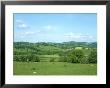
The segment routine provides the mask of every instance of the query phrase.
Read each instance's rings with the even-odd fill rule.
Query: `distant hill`
[[[97,42],[80,42],[71,41],[67,42],[58,43],[50,42],[39,42],[35,43],[25,42],[14,42],[15,47],[17,45],[18,45],[22,46],[20,45],[24,46],[28,45],[26,46],[31,45],[38,45],[51,46],[55,46],[64,48],[65,47],[86,47],[93,48],[97,48]]]
[[[71,41],[69,42],[64,42],[61,44],[70,45],[70,46],[73,45],[75,47],[81,46],[79,47],[85,47],[96,48],[97,46],[97,42],[79,42]]]

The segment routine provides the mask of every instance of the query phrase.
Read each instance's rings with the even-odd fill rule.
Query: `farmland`
[[[13,67],[13,71],[14,75],[96,75],[97,73],[97,51],[96,53],[97,43],[95,42],[91,43],[83,42],[77,42],[72,41],[68,42],[59,43],[55,43],[47,42],[49,43],[43,42],[36,43],[22,42],[14,42],[14,55],[13,62],[14,60]]]

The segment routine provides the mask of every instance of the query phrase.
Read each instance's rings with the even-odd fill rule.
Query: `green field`
[[[14,70],[13,68],[14,72],[13,71],[14,75],[97,75],[97,64],[77,64],[73,63],[61,62],[15,62],[15,60],[13,65]]]
[[[16,75],[97,75],[97,47],[97,43],[76,42],[72,41],[74,42],[70,41],[72,42],[56,43],[52,43],[40,42],[36,43],[22,42],[14,42],[14,49],[13,54],[14,52],[13,65],[13,74]]]
[[[55,58],[54,62],[55,61],[58,61],[59,60],[59,56],[57,55],[39,55],[40,59],[40,62],[51,62],[49,61],[53,58]]]

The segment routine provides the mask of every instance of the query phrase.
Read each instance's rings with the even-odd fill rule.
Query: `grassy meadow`
[[[14,75],[96,75],[97,73],[97,65],[95,64],[75,64],[64,62],[28,62],[30,63],[24,62],[14,62]]]
[[[95,50],[96,52],[96,43],[86,44],[88,43],[74,43],[74,45],[72,41],[72,43],[60,43],[62,44],[56,43],[38,43],[34,44],[36,43],[17,42],[15,43],[14,44],[14,53],[13,74],[16,75],[97,75],[97,60],[96,55],[97,57]],[[79,46],[81,47],[78,47]]]

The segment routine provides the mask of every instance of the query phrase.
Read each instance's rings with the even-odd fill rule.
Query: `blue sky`
[[[14,42],[24,41],[25,42],[66,42],[70,41],[85,42],[96,42],[97,40],[97,14],[93,13],[78,13],[80,14],[72,13],[66,13],[68,14],[62,13],[52,13],[54,14],[48,13],[36,13],[32,14],[26,13],[18,13],[14,14]]]

